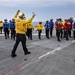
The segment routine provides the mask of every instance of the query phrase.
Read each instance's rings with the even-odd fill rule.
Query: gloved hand
[[[33,15],[35,18],[36,15],[33,11]]]
[[[19,13],[20,11],[21,10],[16,11]]]

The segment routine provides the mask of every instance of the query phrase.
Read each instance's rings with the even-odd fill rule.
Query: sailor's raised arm
[[[34,18],[36,15],[33,11],[32,13]]]
[[[19,15],[20,10],[18,10],[15,15],[14,18],[17,18],[18,13]]]
[[[25,20],[25,23],[29,23],[32,22],[33,18],[37,15],[33,12],[31,18],[30,18],[27,20]]]

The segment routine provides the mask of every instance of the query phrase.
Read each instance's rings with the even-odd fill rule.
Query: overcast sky
[[[64,18],[75,17],[75,0],[0,0],[0,20],[3,20],[7,18],[9,20],[13,18],[14,16],[14,15],[18,9],[25,13],[27,20],[30,16],[31,18],[32,12],[35,12],[36,14],[36,16],[33,21],[38,21],[36,22],[41,21],[45,21],[51,19],[49,18],[53,18],[55,21],[55,19],[60,17],[64,19]]]

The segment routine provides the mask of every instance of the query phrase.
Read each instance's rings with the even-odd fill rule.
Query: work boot
[[[25,55],[31,54],[32,53],[28,51],[28,52],[25,53]]]
[[[16,54],[12,54],[11,57],[16,57],[17,55]]]

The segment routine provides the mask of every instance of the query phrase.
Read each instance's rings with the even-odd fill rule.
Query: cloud
[[[73,4],[75,4],[75,0],[0,0],[0,6],[3,7],[7,6],[14,7],[22,5],[24,5],[28,7],[33,7],[46,6],[58,5],[62,5],[70,3]]]

